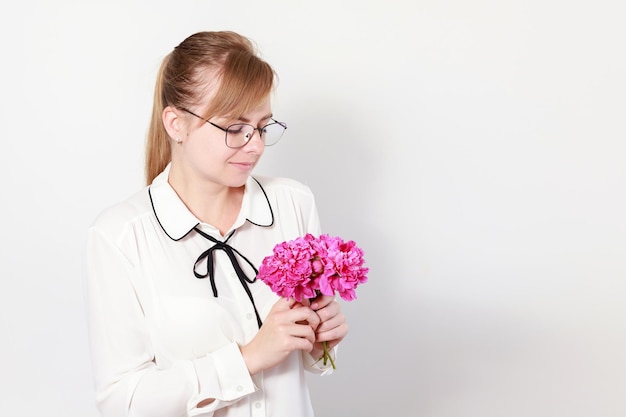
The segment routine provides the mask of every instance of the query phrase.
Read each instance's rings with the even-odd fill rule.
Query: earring
[[[181,141],[180,137],[176,137],[176,139],[175,139],[178,144],[181,144],[182,143],[182,139]]]

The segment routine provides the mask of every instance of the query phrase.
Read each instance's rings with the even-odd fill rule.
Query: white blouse
[[[210,256],[204,252],[215,245],[194,228],[221,242],[225,239],[212,225],[201,223],[186,207],[168,183],[169,165],[150,185],[129,199],[106,210],[98,217],[88,232],[86,290],[90,342],[97,406],[104,417],[134,416],[151,417],[214,416],[242,417],[246,416],[307,417],[313,414],[304,372],[328,373],[333,370],[316,362],[306,352],[295,352],[272,369],[250,376],[238,347],[249,342],[259,330],[254,305],[262,321],[278,298],[262,281],[246,284],[255,303],[250,298],[226,251],[214,248]],[[314,197],[309,188],[293,179],[258,177],[248,179],[239,216],[227,234],[227,241],[247,278],[252,280],[256,274],[248,261],[257,268],[277,243],[310,233],[320,234],[320,225]],[[209,398],[217,399],[206,407],[196,408],[197,403]],[[207,271],[214,265],[214,286]]]

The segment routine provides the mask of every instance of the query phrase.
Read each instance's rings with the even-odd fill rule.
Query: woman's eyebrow
[[[243,117],[239,117],[239,120],[245,123],[250,123],[250,121],[248,118],[241,116]],[[273,115],[274,114],[270,113],[267,115],[260,119],[262,120],[266,120],[269,119],[273,117]]]

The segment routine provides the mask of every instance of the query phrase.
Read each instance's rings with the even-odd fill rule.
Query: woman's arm
[[[214,411],[233,403],[256,390],[238,345],[234,342],[197,360],[179,360],[166,369],[158,368],[142,305],[138,297],[139,289],[133,279],[137,272],[129,256],[104,232],[95,227],[89,230],[87,252],[86,300],[88,311],[89,335],[97,404],[104,417],[134,416],[167,417],[174,415],[211,416]],[[208,403],[206,407],[198,408],[199,403]]]

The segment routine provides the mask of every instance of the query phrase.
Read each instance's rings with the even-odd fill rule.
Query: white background
[[[0,19],[0,166],[1,186],[0,311],[0,416],[95,417],[82,294],[83,249],[86,229],[99,211],[143,187],[143,149],[156,71],[162,57],[185,37],[199,30],[232,29],[252,38],[281,77],[274,113],[290,127],[278,147],[269,148],[257,172],[296,178],[315,190],[325,232],[355,240],[366,252],[371,281],[359,288],[357,301],[343,303],[351,328],[339,356],[336,374],[310,381],[318,417],[372,416],[423,417],[610,417],[626,415],[626,122],[626,28],[623,2],[606,0],[280,1],[32,1],[4,5]]]

